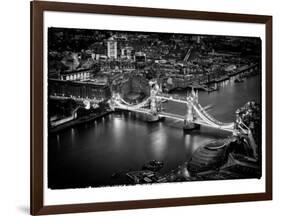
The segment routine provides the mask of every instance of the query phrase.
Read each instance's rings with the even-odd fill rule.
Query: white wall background
[[[0,204],[0,215],[27,215],[29,210],[29,146],[30,122],[29,107],[30,100],[29,95],[30,91],[29,68],[29,33],[30,29],[29,20],[29,0],[2,1],[1,8],[0,61],[0,75],[1,79],[0,84],[0,98],[1,102],[0,111],[1,122],[0,127],[1,140],[0,149]],[[281,107],[279,100],[278,93],[281,89],[278,85],[281,80],[281,67],[279,59],[280,57],[281,17],[279,1],[273,0],[195,0],[191,1],[185,0],[140,0],[90,0],[86,1],[72,0],[74,2],[89,2],[99,4],[113,4],[131,6],[138,6],[181,9],[192,10],[202,10],[226,12],[260,14],[273,15],[273,86],[274,114],[273,129],[274,196],[273,201],[196,206],[165,208],[108,212],[81,214],[86,215],[107,216],[111,215],[122,216],[137,215],[135,216],[146,215],[214,215],[218,216],[223,215],[233,216],[242,215],[278,215],[278,211],[280,212],[281,199],[280,192],[281,181],[280,168],[281,160],[279,154],[281,149],[280,140],[278,137],[278,120],[281,120],[281,112],[277,112]]]

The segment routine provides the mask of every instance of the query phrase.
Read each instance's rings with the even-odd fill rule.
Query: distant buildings
[[[108,38],[107,45],[107,54],[108,58],[112,58],[117,59],[117,42],[114,38],[110,38],[109,40]]]
[[[48,57],[48,78],[61,80],[72,83],[76,82],[83,86],[91,84],[98,86],[108,86],[113,91],[119,91],[126,92],[132,89],[137,90],[138,83],[133,81],[127,82],[134,72],[144,77],[148,81],[153,78],[161,78],[161,83],[166,90],[177,88],[185,88],[189,85],[196,84],[210,84],[224,79],[228,76],[237,72],[238,68],[244,65],[248,65],[252,62],[260,62],[259,56],[252,55],[246,58],[241,58],[240,55],[243,51],[250,54],[260,42],[257,39],[254,43],[250,39],[215,36],[189,35],[173,34],[170,35],[157,33],[136,33],[107,31],[69,30],[57,30],[53,29],[52,41],[55,45],[49,50]],[[90,93],[84,94],[84,90],[80,91],[80,98],[84,95],[91,97]],[[65,93],[60,89],[57,94]],[[64,82],[56,85],[65,86]],[[129,88],[124,83],[130,84]],[[61,43],[66,40],[68,43]]]
[[[133,47],[125,46],[127,47],[122,48],[121,51],[121,58],[129,59],[133,59],[132,58],[134,54],[134,50]]]
[[[146,54],[143,52],[136,52],[134,58],[134,59],[136,62],[137,63],[142,63],[146,62]]]
[[[137,69],[141,69],[145,67],[146,59],[146,54],[143,52],[136,52],[134,58],[136,66]]]

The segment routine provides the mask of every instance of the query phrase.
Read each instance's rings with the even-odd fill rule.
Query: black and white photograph
[[[262,105],[262,40],[258,37],[172,33],[160,32],[145,32],[49,27],[47,35],[47,119],[48,123],[47,144],[47,186],[50,190],[159,184],[180,184],[184,182],[247,179],[259,179],[263,176],[262,169]]]

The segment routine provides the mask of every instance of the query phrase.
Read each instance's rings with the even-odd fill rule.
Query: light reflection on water
[[[56,136],[57,147],[57,151],[60,151],[61,146],[60,143],[60,136],[58,133]]]
[[[165,153],[167,146],[167,134],[164,129],[162,123],[160,123],[158,129],[150,134],[150,140],[152,148],[153,149],[151,149],[155,156],[155,159],[160,160],[164,159],[163,158],[163,155],[165,155]]]
[[[118,118],[112,118],[112,115],[110,115],[110,120],[112,123],[112,125],[110,125],[112,130],[114,139],[117,145],[121,143],[123,138],[124,132],[123,134],[124,128],[124,121],[123,123],[122,119]]]
[[[75,144],[75,129],[71,128],[71,145],[74,146]]]

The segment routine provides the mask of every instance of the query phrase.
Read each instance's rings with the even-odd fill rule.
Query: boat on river
[[[163,167],[164,163],[160,161],[154,160],[152,160],[143,165],[142,169],[145,170],[157,171],[161,169]]]

